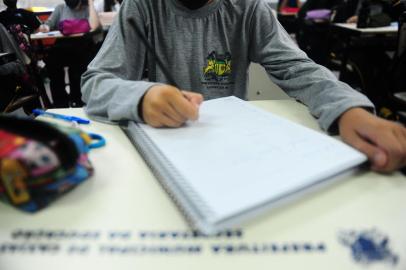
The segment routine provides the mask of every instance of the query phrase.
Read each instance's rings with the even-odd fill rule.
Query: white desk
[[[406,216],[404,208],[406,201],[406,178],[399,173],[386,176],[367,171],[281,209],[274,211],[243,226],[241,230],[230,231],[229,236],[211,237],[193,237],[185,220],[155,179],[146,165],[121,130],[116,126],[93,122],[86,129],[103,135],[107,140],[106,147],[92,151],[89,156],[95,167],[95,176],[39,213],[32,215],[20,212],[0,203],[0,270],[75,269],[121,269],[275,269],[366,269],[365,265],[355,262],[351,255],[351,249],[340,243],[338,234],[353,230],[358,233],[364,230],[375,229],[389,238],[388,248],[391,252],[386,261],[372,262],[368,269],[406,269]],[[275,101],[258,101],[254,104],[304,125],[318,130],[317,124],[304,106],[291,100]],[[34,255],[27,251],[10,252],[8,244],[29,245],[48,244],[50,249],[46,252],[35,251]],[[81,109],[55,110],[83,117]],[[20,229],[25,232],[31,230],[35,233],[25,240],[18,233]],[[397,264],[393,265],[390,254],[398,256]]]
[[[364,28],[357,28],[356,24],[350,23],[334,23],[335,26],[349,30],[358,32],[363,34],[367,33],[380,34],[396,34],[398,30],[398,25],[397,23],[393,23],[389,26],[384,27]]]
[[[85,35],[83,33],[66,36],[61,33],[60,31],[56,30],[57,31],[44,32],[40,32],[33,34],[30,35],[31,40],[37,40],[52,39],[71,38],[81,37]]]

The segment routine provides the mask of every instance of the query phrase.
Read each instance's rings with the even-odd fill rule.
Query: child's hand
[[[354,24],[358,22],[358,16],[354,15],[356,16],[353,16],[347,19],[346,23],[349,23]]]
[[[372,169],[379,172],[391,172],[406,166],[406,128],[397,123],[385,120],[377,117],[363,109],[359,108],[353,108],[342,114],[339,120],[339,128],[340,134],[343,140],[368,156]]]
[[[50,31],[49,26],[45,24],[41,24],[39,28],[38,27],[38,32],[46,33]]]
[[[140,105],[144,121],[148,124],[154,127],[179,127],[188,120],[198,120],[199,106],[203,100],[202,95],[195,93],[185,91],[181,91],[174,87],[167,85],[159,85],[151,87],[146,93]]]

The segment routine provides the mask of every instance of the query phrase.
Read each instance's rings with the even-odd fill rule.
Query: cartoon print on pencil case
[[[47,146],[41,143],[29,140],[25,144],[21,145],[13,154],[12,157],[26,161],[26,165],[29,169],[30,176],[36,176],[53,171],[60,165],[59,160],[55,153],[53,153],[51,149]]]
[[[0,165],[0,177],[1,181],[0,185],[2,185],[10,201],[16,204],[21,204],[27,202],[30,198],[29,194],[26,187],[24,180],[28,174],[24,165],[18,160],[7,158],[2,158]]]

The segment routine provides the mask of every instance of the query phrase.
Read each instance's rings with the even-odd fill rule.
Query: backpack
[[[1,34],[7,34],[12,38],[14,46],[15,47],[13,52],[17,54],[20,62],[24,63],[25,71],[23,75],[18,77],[18,84],[22,90],[18,94],[17,96],[40,95],[45,107],[49,106],[50,102],[46,94],[44,85],[39,74],[40,72],[37,64],[38,60],[30,41],[31,30],[27,26],[20,24],[11,24],[6,27],[2,27],[1,32],[7,32]],[[38,97],[25,104],[24,109],[28,114],[35,108],[42,107]]]
[[[22,50],[20,51],[24,52],[29,59],[33,59],[34,54],[32,52],[32,47],[30,43],[30,38],[31,32],[28,28],[23,25],[19,24],[12,24],[7,27],[7,30],[11,35],[17,44],[17,46]]]

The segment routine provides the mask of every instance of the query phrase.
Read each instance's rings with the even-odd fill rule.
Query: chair
[[[41,72],[38,63],[38,54],[35,50],[35,48],[32,44],[31,35],[34,30],[29,26],[22,24],[14,24],[10,22],[5,27],[12,37],[19,48],[25,59],[25,61],[29,83],[39,93],[41,100],[45,107],[50,107],[50,102],[45,89],[42,77],[40,75]],[[18,17],[18,13],[14,16]]]
[[[40,99],[41,95],[36,85],[31,83],[34,81],[29,73],[29,69],[30,59],[21,50],[11,35],[4,26],[0,24],[0,49],[3,54],[1,58],[6,59],[2,64],[3,74],[1,74],[2,82],[2,91],[0,94],[2,98],[2,107],[0,110],[4,112],[10,112],[22,107],[29,114],[33,107],[41,106]]]

